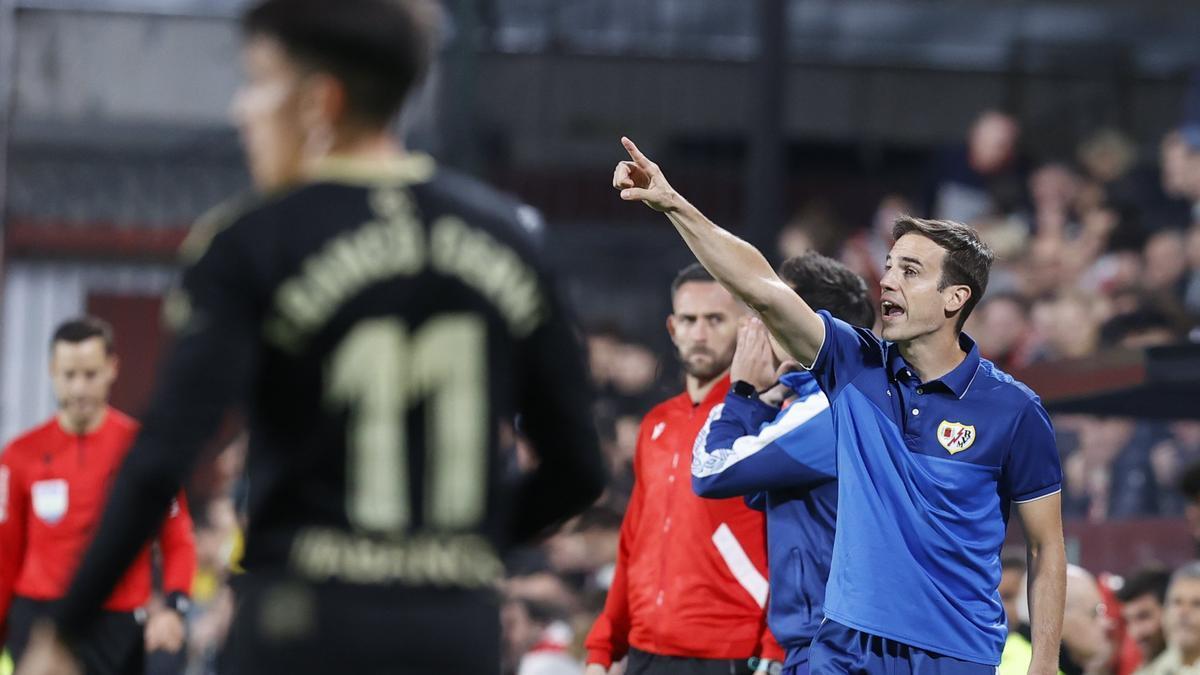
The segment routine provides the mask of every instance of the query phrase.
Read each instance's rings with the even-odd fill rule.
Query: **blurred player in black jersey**
[[[510,543],[535,536],[589,505],[603,489],[604,471],[590,415],[581,350],[553,290],[516,219],[513,203],[472,180],[438,169],[430,158],[403,152],[386,129],[424,68],[431,41],[417,6],[398,0],[264,0],[244,16],[246,81],[233,108],[260,197],[203,219],[183,248],[186,265],[180,290],[167,302],[167,316],[177,331],[142,431],[117,477],[98,534],[52,624],[42,625],[19,671],[23,675],[73,672],[68,650],[164,515],[202,446],[230,404],[242,405],[250,427],[248,536],[230,652],[238,673],[496,673],[499,669],[499,616],[493,585],[502,574],[499,552]],[[516,416],[540,457],[536,470],[517,485],[504,484],[497,432],[500,422]]]

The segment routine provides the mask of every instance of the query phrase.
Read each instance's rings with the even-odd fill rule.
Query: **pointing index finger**
[[[650,160],[640,151],[632,140],[623,136],[621,139],[622,144],[636,164],[643,169],[649,169],[652,164]]]

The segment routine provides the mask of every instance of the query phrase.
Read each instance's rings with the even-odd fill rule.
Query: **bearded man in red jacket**
[[[59,407],[56,416],[12,441],[0,455],[0,639],[5,639],[15,662],[21,658],[34,622],[48,613],[52,602],[63,596],[103,511],[110,481],[136,436],[139,424],[108,404],[108,394],[118,370],[110,325],[91,317],[63,322],[52,337],[50,372]],[[196,561],[191,519],[182,493],[175,500],[157,538],[162,552],[165,607],[147,616],[146,608],[151,592],[150,548],[143,550],[106,603],[104,613],[77,649],[88,675],[131,675],[142,672],[146,650],[180,651],[185,635],[184,617]]]
[[[748,508],[740,497],[720,500],[702,499],[691,489],[692,448],[712,409],[723,401],[730,386],[728,371],[735,350],[738,325],[746,310],[697,263],[681,271],[672,285],[672,312],[666,323],[686,373],[686,391],[653,407],[641,424],[634,460],[635,486],[621,529],[616,570],[603,610],[587,636],[587,675],[605,675],[613,663],[628,655],[625,675],[693,675],[768,672],[784,655],[766,627],[767,573],[764,515]]]

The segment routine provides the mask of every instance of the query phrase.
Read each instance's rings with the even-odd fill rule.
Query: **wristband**
[[[759,393],[751,383],[743,380],[739,380],[734,382],[730,390],[735,396],[748,399],[756,399]]]
[[[167,608],[173,610],[185,618],[192,606],[190,598],[183,592],[176,591],[168,594],[164,599],[164,604]]]

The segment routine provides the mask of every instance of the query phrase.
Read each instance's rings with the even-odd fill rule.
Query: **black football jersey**
[[[249,427],[247,569],[269,569],[316,581],[469,589],[488,587],[502,572],[499,555],[505,545],[528,538],[583,509],[598,496],[605,479],[580,343],[530,239],[518,222],[516,203],[473,180],[438,168],[429,157],[414,155],[386,164],[330,162],[306,185],[218,209],[199,223],[183,247],[185,266],[180,286],[164,305],[176,337],[159,372],[158,385],[140,435],[113,487],[112,500],[59,622],[96,606],[150,533],[230,404],[239,404]],[[538,456],[537,470],[517,477],[501,440],[514,419]]]

